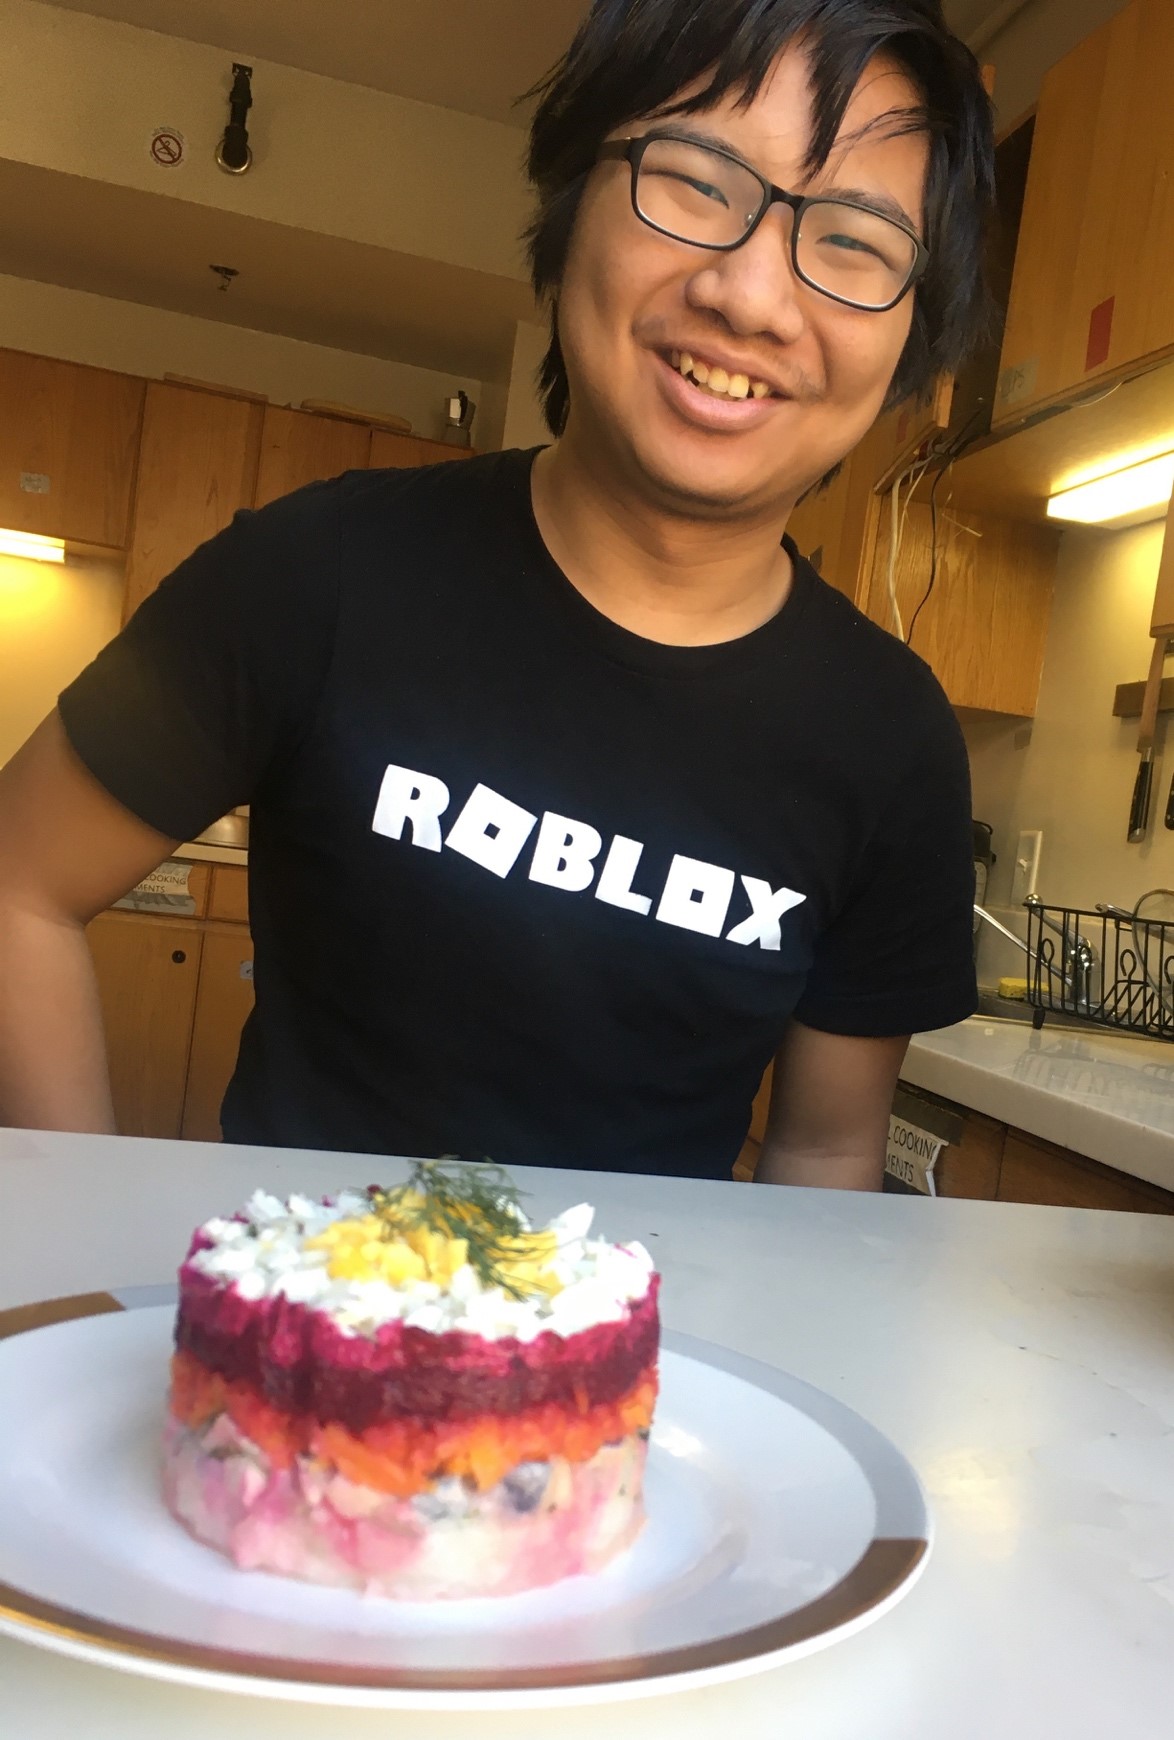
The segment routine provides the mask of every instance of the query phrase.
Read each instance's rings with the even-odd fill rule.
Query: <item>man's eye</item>
[[[728,208],[729,201],[719,187],[697,178],[678,173],[675,174],[661,171],[657,173],[664,179],[676,182],[679,186],[699,195],[704,199],[712,201]]]
[[[858,237],[840,233],[829,233],[821,238],[822,243],[840,250],[857,252],[866,254],[876,259],[882,259],[879,251]]]

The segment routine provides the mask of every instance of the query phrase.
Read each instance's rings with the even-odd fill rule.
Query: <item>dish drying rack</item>
[[[1028,1003],[1035,1009],[1034,1026],[1042,1027],[1049,1012],[1157,1039],[1174,1041],[1174,919],[1147,918],[1126,909],[1103,905],[1091,910],[1046,905],[1033,896],[1027,901]]]

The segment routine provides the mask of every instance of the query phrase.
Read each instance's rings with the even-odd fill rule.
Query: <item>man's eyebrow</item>
[[[918,234],[918,225],[899,202],[891,196],[871,190],[832,186],[821,189],[810,197],[824,197],[847,202],[864,208],[891,219]]]
[[[652,131],[666,131],[688,142],[704,147],[714,147],[726,151],[744,163],[749,161],[736,145],[719,134],[692,126],[678,120],[673,114],[649,117]]]

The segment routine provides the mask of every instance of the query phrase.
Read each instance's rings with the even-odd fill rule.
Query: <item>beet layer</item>
[[[226,1379],[243,1381],[281,1411],[342,1423],[356,1435],[379,1423],[408,1418],[429,1421],[458,1420],[486,1413],[509,1414],[551,1402],[579,1409],[620,1399],[656,1359],[659,1341],[658,1277],[653,1276],[648,1292],[620,1322],[600,1324],[565,1339],[548,1331],[529,1344],[510,1339],[492,1341],[460,1331],[438,1335],[393,1321],[370,1336],[345,1334],[326,1313],[280,1298],[248,1302],[233,1288],[187,1264],[180,1271],[180,1300],[175,1345]]]

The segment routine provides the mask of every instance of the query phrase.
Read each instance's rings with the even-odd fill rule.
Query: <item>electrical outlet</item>
[[[1020,833],[1017,842],[1011,889],[1011,906],[1021,906],[1029,896],[1036,894],[1042,845],[1042,830],[1028,830]]]

